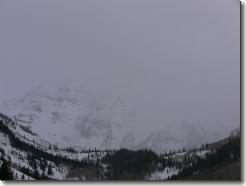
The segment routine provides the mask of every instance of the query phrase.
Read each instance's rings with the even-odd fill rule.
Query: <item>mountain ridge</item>
[[[41,86],[28,92],[22,97],[3,103],[0,108],[3,113],[13,118],[13,120],[24,126],[29,128],[43,138],[51,143],[62,147],[69,146],[76,148],[80,150],[86,148],[98,148],[102,149],[113,148],[127,148],[131,149],[150,148],[160,153],[164,149],[192,148],[208,141],[213,141],[219,138],[214,134],[211,131],[196,127],[195,124],[190,124],[184,123],[170,128],[165,127],[146,132],[146,134],[140,138],[136,133],[141,130],[141,125],[136,126],[137,120],[137,113],[134,107],[123,99],[112,95],[106,92],[100,92],[82,87],[69,87],[65,86],[51,87],[43,87]]]

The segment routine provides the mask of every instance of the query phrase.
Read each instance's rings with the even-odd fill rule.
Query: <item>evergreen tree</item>
[[[53,175],[52,167],[51,164],[49,164],[48,169],[48,175]]]
[[[13,180],[14,176],[13,178],[13,173],[11,171],[10,166],[8,162],[6,160],[2,159],[1,162],[2,160],[2,164],[0,170],[0,180]]]
[[[36,179],[40,179],[40,175],[37,169],[34,171],[34,178]]]
[[[22,174],[21,179],[24,180],[25,180],[25,178],[24,174]]]

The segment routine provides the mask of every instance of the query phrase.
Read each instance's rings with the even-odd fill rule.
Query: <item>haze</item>
[[[240,125],[240,2],[236,0],[131,0],[82,0],[21,0],[2,0],[0,4],[0,83],[1,87],[0,96],[0,102],[21,96],[27,91],[41,84],[52,84],[70,83],[109,92],[125,99],[134,107],[138,114],[137,122],[143,131],[153,130],[153,128],[174,126],[183,122],[196,124],[206,128],[220,129],[226,132]]]

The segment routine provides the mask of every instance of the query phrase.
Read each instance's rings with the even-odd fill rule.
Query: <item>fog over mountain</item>
[[[40,85],[48,87],[57,87],[65,85],[67,87],[85,87],[101,95],[105,93],[117,98],[124,100],[124,104],[133,112],[136,131],[136,138],[140,142],[151,138],[153,144],[160,139],[166,140],[171,134],[185,138],[186,134],[179,133],[185,128],[184,132],[189,133],[187,129],[192,126],[202,130],[207,130],[213,133],[212,137],[221,138],[228,135],[229,131],[240,125],[240,30],[239,13],[240,3],[236,0],[208,0],[204,1],[190,0],[183,1],[177,0],[124,0],[120,1],[108,0],[99,1],[81,0],[43,0],[35,1],[31,0],[13,1],[1,0],[0,5],[0,88],[0,103],[6,102],[10,103],[13,98],[22,97],[28,92],[35,89]],[[160,130],[169,135],[167,137],[160,135]],[[199,135],[191,139],[203,138]]]

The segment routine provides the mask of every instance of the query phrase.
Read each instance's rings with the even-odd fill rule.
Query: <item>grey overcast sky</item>
[[[240,115],[240,0],[20,0],[0,0],[0,102],[17,96],[21,96],[28,90],[41,84],[71,82],[104,91],[127,98],[136,108],[142,117],[141,124],[146,125],[165,125],[192,121],[217,128],[233,128],[239,126]]]

